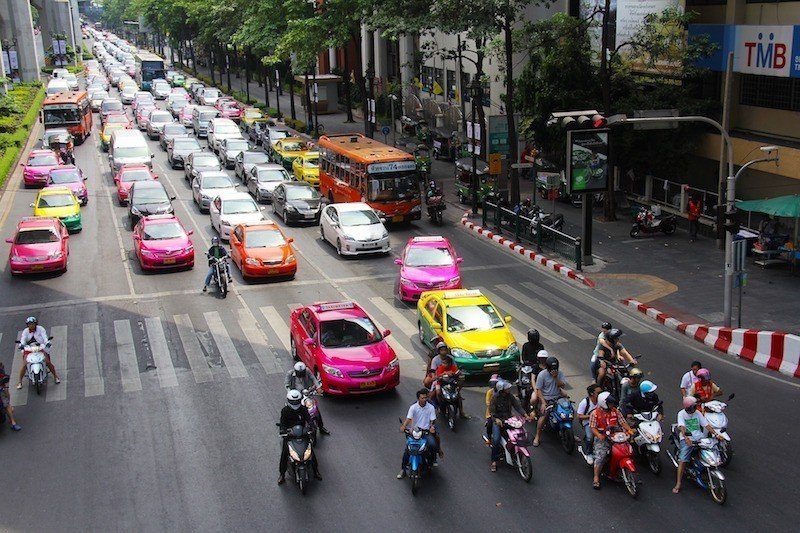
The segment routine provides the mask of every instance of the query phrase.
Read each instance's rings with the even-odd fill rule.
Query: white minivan
[[[133,129],[122,129],[116,130],[112,133],[111,142],[109,146],[109,160],[113,175],[117,173],[123,165],[146,165],[152,168],[152,161],[153,155],[151,152],[144,136],[140,131]]]
[[[69,92],[69,86],[67,80],[63,78],[54,78],[48,82],[46,90],[46,95],[53,95],[64,92]]]

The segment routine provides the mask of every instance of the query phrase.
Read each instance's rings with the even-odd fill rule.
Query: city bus
[[[91,134],[93,119],[89,98],[87,91],[76,91],[72,92],[64,92],[47,96],[43,103],[41,118],[45,129],[52,128],[66,128],[70,134],[74,137],[77,144],[81,144]]]
[[[388,221],[397,223],[421,219],[421,207],[420,180],[414,156],[400,149],[386,145],[360,134],[344,134],[340,135],[324,135],[319,140],[320,194],[331,202],[365,202]]]
[[[142,91],[150,91],[151,87],[151,80],[160,78],[165,79],[165,69],[164,60],[157,55],[147,52],[140,52],[135,55],[135,81]]]

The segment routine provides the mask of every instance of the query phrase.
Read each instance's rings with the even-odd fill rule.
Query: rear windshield
[[[149,171],[144,169],[134,170],[127,171],[123,173],[121,179],[126,182],[144,181],[148,181],[153,180],[153,178]]]
[[[260,211],[258,207],[252,199],[230,199],[224,201],[223,208],[224,214],[243,214],[256,212]]]
[[[82,182],[82,178],[79,171],[76,169],[70,169],[68,170],[63,170],[56,172],[51,172],[50,177],[50,182],[54,184],[62,184]]]
[[[266,163],[269,161],[268,157],[265,153],[261,152],[247,152],[243,154],[243,162],[257,164],[262,163]]]
[[[230,179],[226,176],[208,176],[203,178],[201,186],[203,189],[226,188],[230,188],[234,186]]]
[[[55,154],[39,154],[31,157],[28,161],[28,166],[54,166],[58,164]]]
[[[219,161],[216,156],[210,155],[203,155],[198,157],[193,158],[192,166],[199,167],[215,167],[219,166]]]
[[[138,189],[134,188],[134,193],[133,197],[134,203],[169,203],[169,198],[163,187],[145,187],[147,188]]]
[[[218,112],[214,111],[205,111],[199,113],[199,120],[204,121],[208,121],[216,117]]]

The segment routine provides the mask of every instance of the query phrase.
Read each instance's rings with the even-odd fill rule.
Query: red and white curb
[[[741,328],[737,329],[697,324],[686,324],[652,307],[633,299],[624,299],[622,303],[645,314],[668,327],[705,344],[717,350],[746,360],[763,367],[778,371],[789,376],[800,377],[800,336],[782,332],[747,329]]]
[[[530,250],[512,240],[505,238],[469,221],[469,213],[466,213],[461,220],[461,224],[474,232],[514,251],[547,268],[551,269],[568,278],[578,281],[587,286],[593,288],[595,287],[595,282],[573,269],[557,262],[543,255]]]

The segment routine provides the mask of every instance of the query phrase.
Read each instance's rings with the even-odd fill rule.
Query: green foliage
[[[5,183],[10,174],[20,152],[20,147],[15,146],[4,148],[0,148],[0,187],[2,187]]]
[[[286,126],[297,131],[299,133],[307,133],[307,126],[305,122],[298,120],[294,120],[290,118],[286,118],[284,122],[285,122]]]
[[[11,111],[7,117],[4,112],[0,122],[0,187],[3,184],[12,170],[21,148],[27,140],[33,125],[36,120],[43,101],[45,97],[45,90],[39,83],[26,83],[16,85],[13,89],[9,90],[7,95],[0,100],[0,110],[3,106]]]

